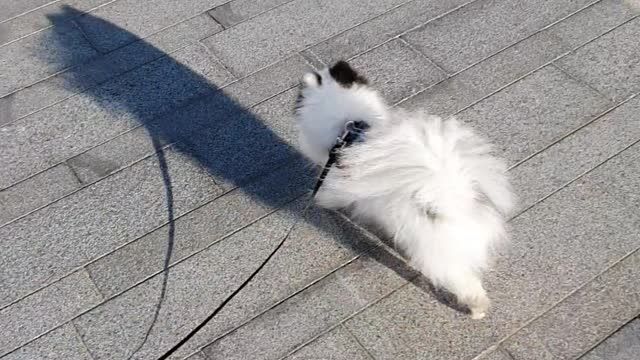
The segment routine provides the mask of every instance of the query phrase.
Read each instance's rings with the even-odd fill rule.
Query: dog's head
[[[367,85],[368,81],[354,70],[346,61],[338,61],[336,64],[329,68],[325,69],[320,72],[306,73],[302,80],[303,86],[312,87],[318,87],[322,85],[324,80],[336,83],[345,88],[349,88],[355,85]]]
[[[386,105],[377,93],[368,85],[368,81],[355,70],[346,61],[340,61],[331,67],[315,72],[308,73],[303,76],[300,86],[300,91],[296,106],[296,114],[298,119],[300,132],[299,139],[301,150],[304,154],[316,163],[321,164],[326,161],[328,154],[336,139],[342,132],[346,123],[350,121],[364,121],[372,125],[386,117]]]

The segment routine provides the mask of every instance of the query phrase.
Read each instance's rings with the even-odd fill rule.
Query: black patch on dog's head
[[[368,82],[365,78],[359,75],[347,62],[343,61],[339,61],[329,69],[329,73],[333,79],[340,84],[345,87],[350,87],[354,84],[367,84]]]

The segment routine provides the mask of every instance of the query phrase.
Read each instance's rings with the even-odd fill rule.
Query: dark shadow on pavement
[[[126,88],[95,86],[74,68],[68,69],[72,79],[65,85],[74,90],[92,96],[100,105],[118,112],[126,111],[134,116],[137,122],[146,129],[155,147],[158,162],[166,189],[167,219],[169,223],[163,274],[164,279],[154,317],[154,322],[157,317],[165,295],[175,238],[175,234],[172,185],[163,145],[172,143],[172,149],[194,159],[216,179],[241,189],[257,201],[273,208],[282,207],[283,194],[307,194],[313,185],[315,173],[310,174],[310,166],[299,152],[276,134],[258,118],[237,103],[207,79],[169,57],[163,51],[138,38],[141,53],[152,54],[149,58],[164,57],[166,74],[150,74],[149,81],[133,91]],[[372,242],[364,237],[350,238],[340,236],[343,245],[373,258],[408,280],[414,280],[417,274],[396,258],[373,246]],[[67,6],[60,14],[47,16],[53,24],[64,24],[61,20],[82,16],[83,23],[93,23],[99,28],[115,36],[135,38],[133,34],[109,22]],[[300,181],[293,183],[280,183],[275,187],[268,188],[248,186],[253,181],[285,165],[290,171],[299,174]],[[73,62],[73,44],[68,44],[64,37],[55,36],[59,32],[53,31],[51,40],[56,45],[64,63]],[[182,94],[190,90],[194,95],[180,103],[172,103],[173,94]],[[313,216],[303,221],[311,222],[322,231],[333,233],[336,229],[323,229],[322,222]],[[145,336],[153,330],[152,323]],[[345,234],[355,234],[351,230]],[[344,220],[336,223],[345,224]]]

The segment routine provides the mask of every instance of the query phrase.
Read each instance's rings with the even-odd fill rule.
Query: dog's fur
[[[490,303],[481,282],[481,272],[487,268],[493,246],[506,239],[505,218],[514,207],[514,197],[507,178],[505,163],[491,154],[491,146],[467,127],[455,120],[389,108],[376,91],[367,85],[367,81],[345,62],[339,62],[333,67],[304,75],[296,111],[299,123],[299,141],[302,152],[316,164],[325,165],[329,152],[348,121],[365,121],[370,127],[365,133],[363,140],[343,149],[340,154],[337,166],[333,166],[316,197],[317,205],[332,209],[346,209],[354,216],[377,225],[388,234],[410,259],[411,263],[437,286],[443,287],[455,295],[460,303],[468,307],[474,319],[484,317]]]

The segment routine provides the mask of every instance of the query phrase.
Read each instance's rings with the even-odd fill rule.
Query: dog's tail
[[[399,238],[428,238],[431,240],[418,243],[426,248],[414,253],[414,261],[421,263],[421,268],[428,268],[434,282],[454,275],[448,273],[451,263],[462,262],[458,268],[465,268],[463,264],[479,270],[486,266],[488,250],[506,238],[505,215],[511,212],[514,205],[514,196],[507,177],[507,166],[499,159],[493,156],[490,144],[454,119],[444,120],[434,117],[429,119],[419,118],[408,121],[405,129],[399,129],[408,147],[394,153],[396,168],[394,172],[406,199],[414,203],[418,217],[423,216],[415,225],[406,223],[406,230],[413,234],[405,234]],[[438,270],[439,264],[450,264]]]
[[[429,121],[409,122],[415,130],[416,137],[413,145],[418,149],[422,147],[421,151],[414,152],[409,158],[419,171],[409,177],[420,186],[413,195],[417,203],[425,206],[424,213],[451,217],[475,212],[478,205],[491,206],[504,215],[509,214],[512,210],[515,202],[512,190],[507,177],[507,169],[505,163],[492,155],[492,148],[490,144],[454,119],[443,120],[434,116]]]

